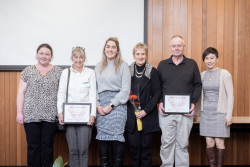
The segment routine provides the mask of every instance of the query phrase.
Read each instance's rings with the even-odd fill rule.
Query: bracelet
[[[115,106],[111,103],[110,102],[110,107],[113,109]]]

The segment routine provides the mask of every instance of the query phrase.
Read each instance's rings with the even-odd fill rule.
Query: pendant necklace
[[[213,78],[212,73],[209,77],[210,82]],[[217,67],[213,70],[211,70],[211,72],[217,70],[218,68]]]

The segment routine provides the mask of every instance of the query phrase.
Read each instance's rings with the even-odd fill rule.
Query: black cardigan
[[[145,111],[147,113],[145,117],[142,118],[143,129],[142,133],[143,131],[144,134],[153,132],[160,131],[158,114],[157,103],[161,95],[160,76],[158,71],[151,65],[147,63],[146,63],[145,67],[146,67],[144,75],[146,76],[146,81],[143,86],[139,93],[141,109]],[[126,130],[130,132],[133,132],[137,127],[136,121],[136,117],[134,113],[134,109],[130,101],[128,101],[127,106],[127,115]],[[134,72],[134,63],[130,65],[130,68],[132,76],[132,82],[133,84]]]

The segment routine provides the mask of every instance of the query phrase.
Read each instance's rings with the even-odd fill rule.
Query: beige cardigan
[[[219,96],[217,110],[217,112],[226,113],[226,118],[232,119],[233,106],[234,102],[233,84],[231,75],[227,70],[223,69],[222,69],[220,77]],[[199,111],[203,111],[203,95],[204,97],[203,88],[202,90],[201,97],[198,103],[199,103],[197,107],[195,115],[199,115]],[[201,74],[201,78],[203,82],[203,78],[204,74],[208,71],[204,71]]]

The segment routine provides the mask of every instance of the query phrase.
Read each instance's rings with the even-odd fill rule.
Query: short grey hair
[[[172,44],[172,40],[175,38],[179,38],[182,42],[182,43],[185,47],[185,43],[183,37],[179,35],[174,35],[173,37],[172,35],[170,42],[169,41],[169,46],[173,45]]]

